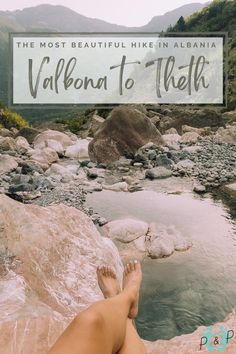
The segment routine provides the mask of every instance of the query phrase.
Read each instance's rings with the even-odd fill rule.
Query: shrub
[[[28,122],[20,115],[18,113],[10,111],[9,109],[2,109],[0,115],[0,124],[4,127],[8,129],[13,128],[19,129],[30,126],[29,125]]]

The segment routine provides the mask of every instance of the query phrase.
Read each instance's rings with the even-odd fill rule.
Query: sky
[[[196,2],[204,3],[208,0],[140,0],[67,0],[8,0],[6,1],[1,1],[0,8],[1,11],[21,9],[27,7],[35,6],[43,3],[66,6],[79,13],[88,17],[97,18],[112,23],[129,26],[139,26],[144,25],[150,21],[152,17],[163,14],[185,4]]]

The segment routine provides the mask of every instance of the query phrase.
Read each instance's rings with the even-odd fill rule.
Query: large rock
[[[61,179],[66,177],[68,180],[73,179],[74,179],[76,175],[79,168],[79,165],[74,164],[68,165],[61,165],[58,163],[53,163],[50,167],[45,173],[46,176],[53,176],[57,177],[58,175],[58,179],[61,180]]]
[[[73,158],[81,160],[84,160],[89,159],[89,155],[88,150],[89,141],[86,139],[81,139],[77,141],[76,144],[67,147],[65,154],[66,157]]]
[[[32,150],[31,155],[31,159],[34,161],[38,162],[44,170],[48,169],[50,165],[54,162],[57,162],[59,159],[58,155],[55,150],[52,149],[48,147],[44,147],[46,148]]]
[[[182,137],[178,134],[166,134],[162,136],[164,143],[164,145],[168,147],[169,149],[174,150],[178,150],[180,149],[180,145],[179,145],[181,138]]]
[[[18,167],[18,163],[16,159],[14,157],[7,155],[1,155],[0,153],[0,175],[3,174],[10,172]]]
[[[148,225],[146,222],[136,219],[127,218],[125,219],[120,219],[112,221],[108,223],[103,227],[103,231],[107,237],[124,243],[128,243],[135,240],[136,239],[147,234],[148,230]]]
[[[192,245],[190,240],[182,235],[180,231],[176,229],[176,227],[172,225],[165,225],[153,223],[149,224],[141,220],[129,218],[123,218],[125,219],[120,219],[109,222],[102,228],[104,235],[114,240],[120,252],[122,259],[125,260],[132,258],[143,258],[146,254],[151,258],[161,258],[169,256],[176,251],[187,251]]]
[[[18,136],[15,140],[16,148],[18,153],[21,154],[25,154],[30,150],[30,146],[26,138],[22,137],[23,136]]]
[[[14,137],[14,133],[8,129],[4,128],[1,128],[0,131],[0,136],[3,137]]]
[[[63,205],[44,207],[19,203],[3,195],[0,195],[0,243],[1,247],[0,278],[1,295],[0,300],[0,351],[4,354],[46,354],[49,348],[75,315],[95,301],[100,300],[102,296],[97,284],[96,275],[96,267],[102,264],[111,264],[121,280],[122,267],[117,249],[109,239],[101,237],[96,228],[86,215],[74,208],[67,207]]]
[[[219,143],[223,143],[236,144],[236,126],[230,126],[225,129],[222,128],[218,129],[217,133],[214,138],[215,141]]]
[[[95,135],[94,139],[89,143],[89,153],[91,160],[101,163],[109,163],[118,160],[120,156],[127,156],[132,155],[142,146],[151,141],[157,144],[161,144],[162,142],[161,134],[159,132],[146,115],[135,109],[123,105],[112,110],[112,112],[102,125]]]
[[[152,180],[155,179],[160,179],[167,178],[172,176],[172,171],[162,166],[159,166],[151,169],[147,169],[145,173],[145,177]]]
[[[33,144],[35,148],[40,148],[48,147],[48,140],[52,141],[53,140],[57,142],[60,142],[64,149],[65,149],[69,146],[74,144],[73,140],[69,136],[64,133],[58,131],[52,130],[46,130],[35,137]]]
[[[5,151],[16,151],[16,144],[14,139],[10,137],[0,137],[0,150]]]
[[[190,248],[192,244],[190,240],[186,238],[184,238],[182,234],[172,225],[168,226],[160,224],[152,223],[149,227],[149,232],[147,236],[147,247],[148,255],[152,258],[160,258],[169,256],[176,251],[184,251]]]
[[[181,138],[181,142],[185,144],[193,144],[197,143],[197,142],[200,137],[200,136],[197,132],[193,131],[191,132],[187,132],[183,134]]]

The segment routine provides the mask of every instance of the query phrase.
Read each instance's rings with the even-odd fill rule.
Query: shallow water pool
[[[135,217],[148,222],[157,222],[168,225],[175,225],[184,235],[192,240],[193,247],[185,252],[178,252],[167,258],[157,260],[145,259],[142,264],[144,275],[141,294],[140,312],[136,322],[138,330],[142,338],[149,340],[164,339],[169,339],[177,335],[194,331],[200,325],[209,325],[217,321],[221,321],[236,305],[236,243],[235,224],[226,206],[220,201],[215,202],[210,196],[203,198],[187,193],[178,195],[161,193],[150,191],[143,191],[132,193],[104,191],[87,195],[87,205],[93,207],[94,211],[110,220],[123,217]]]

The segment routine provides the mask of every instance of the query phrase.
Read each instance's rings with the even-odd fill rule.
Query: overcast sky
[[[198,2],[203,3],[207,1],[199,0],[145,0],[74,0],[6,0],[5,2],[1,1],[0,10],[10,10],[21,9],[27,7],[35,6],[44,3],[67,6],[81,14],[89,17],[98,18],[113,23],[130,26],[138,26],[146,24],[153,16],[163,14],[178,7],[188,3]]]

